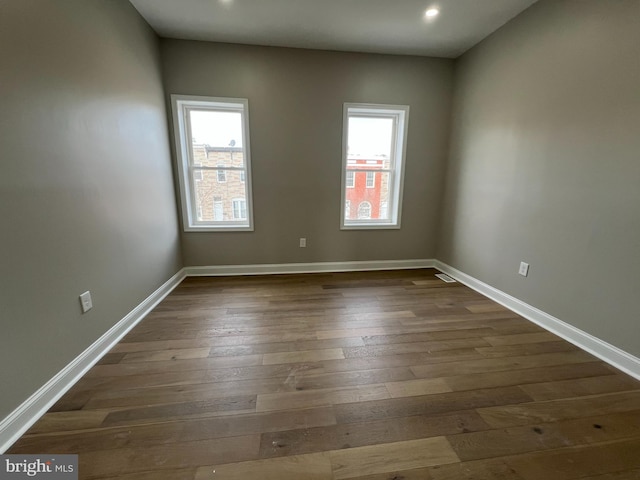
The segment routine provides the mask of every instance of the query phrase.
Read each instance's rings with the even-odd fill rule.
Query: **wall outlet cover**
[[[80,295],[80,300],[82,308],[83,313],[85,313],[91,309],[93,305],[92,304],[92,300],[90,291],[87,291]]]

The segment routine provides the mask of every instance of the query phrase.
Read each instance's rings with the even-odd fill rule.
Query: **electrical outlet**
[[[92,309],[92,300],[90,291],[87,291],[80,295],[80,300],[82,308],[83,313],[85,313],[91,309]]]
[[[523,276],[528,276],[529,266],[529,264],[521,261],[518,273]]]
[[[301,248],[305,248],[307,246],[306,243],[306,238],[300,238],[299,241],[299,247]]]

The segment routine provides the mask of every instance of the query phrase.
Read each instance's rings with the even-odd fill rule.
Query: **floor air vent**
[[[439,278],[443,281],[447,283],[455,283],[456,281],[456,280],[449,276],[445,274],[436,274],[435,276]]]

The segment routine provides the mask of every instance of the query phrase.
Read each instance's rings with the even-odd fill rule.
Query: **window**
[[[248,101],[243,99],[203,97],[172,95],[173,118],[180,184],[183,224],[185,231],[222,231],[253,230],[248,109]]]
[[[216,167],[218,167],[217,174],[217,182],[220,183],[225,183],[226,181],[226,170],[223,169],[224,165],[221,164]]]
[[[345,218],[349,218],[350,216],[351,204],[350,200],[346,200],[345,205]]]
[[[246,205],[246,201],[243,199],[234,199],[232,203],[233,209],[233,218],[237,220],[241,220],[246,219],[247,214]]]
[[[347,171],[346,174],[346,187],[349,188],[354,188],[355,184],[355,176],[353,171]]]
[[[343,109],[343,139],[342,208],[341,229],[351,229],[400,228],[401,207],[409,108],[405,106],[361,104],[346,104]],[[346,208],[347,202],[358,205],[357,212],[352,212]],[[362,177],[366,188],[360,183],[356,184],[355,179]]]
[[[370,219],[371,217],[371,205],[369,202],[365,201],[359,204],[358,209],[358,214],[357,212],[358,219]]]
[[[368,171],[367,173],[366,171],[366,188],[374,188],[375,184],[375,172]]]

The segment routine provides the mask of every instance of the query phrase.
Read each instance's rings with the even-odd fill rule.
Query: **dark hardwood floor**
[[[609,480],[640,479],[640,383],[459,283],[447,284],[435,277],[436,269],[328,274],[188,278],[96,365],[7,452],[79,454],[80,478],[140,480],[302,479],[415,480]]]

